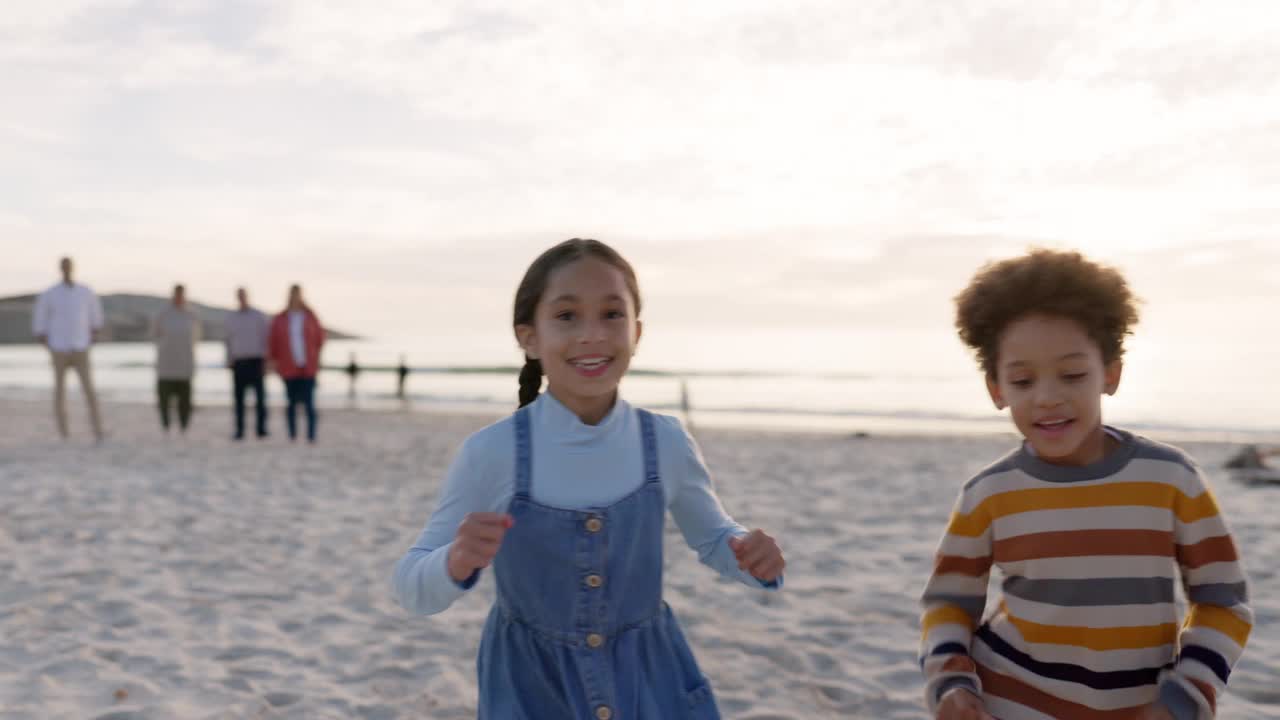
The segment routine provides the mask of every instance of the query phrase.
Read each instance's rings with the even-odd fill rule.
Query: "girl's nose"
[[[595,342],[603,339],[605,335],[605,329],[603,323],[596,321],[586,321],[581,326],[581,332],[578,340],[583,343]]]

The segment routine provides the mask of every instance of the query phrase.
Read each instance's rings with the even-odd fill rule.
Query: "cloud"
[[[1271,239],[1277,219],[1272,188],[1280,178],[1279,20],[1261,4],[766,1],[670,3],[658,9],[563,2],[380,2],[377,11],[304,2],[64,3],[17,8],[0,29],[0,81],[10,110],[0,119],[0,231],[31,240],[9,253],[1,283],[46,276],[50,247],[84,256],[103,284],[122,288],[166,276],[175,265],[201,268],[213,293],[246,278],[271,293],[285,267],[316,284],[319,295],[343,314],[409,317],[413,306],[460,326],[500,318],[524,266],[544,247],[573,234],[616,241],[640,269],[663,323],[945,325],[950,295],[992,253],[1017,252],[1029,244],[1069,246],[1123,261],[1182,252],[1183,247],[1257,248]],[[1169,282],[1205,282],[1206,273],[1228,278],[1210,262]],[[1274,274],[1240,268],[1255,287],[1272,291]],[[1268,264],[1267,257],[1227,251],[1223,263]],[[1235,298],[1239,287],[1215,278],[1212,286]]]
[[[127,3],[87,5],[61,26],[61,35],[71,42],[90,44],[100,50],[130,47],[157,39],[184,45],[207,45],[227,52],[242,53],[260,48],[264,32],[272,20],[271,5],[240,0],[222,0],[205,3],[170,3],[159,0],[134,0]]]

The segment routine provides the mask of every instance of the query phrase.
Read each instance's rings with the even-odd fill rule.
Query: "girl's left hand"
[[[785,566],[783,555],[774,538],[758,528],[743,537],[730,537],[729,545],[738,561],[739,568],[750,573],[754,577],[765,582],[773,582],[780,576]]]

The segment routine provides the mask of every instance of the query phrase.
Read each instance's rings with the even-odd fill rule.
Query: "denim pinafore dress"
[[[541,505],[530,498],[532,448],[527,407],[515,414],[516,449],[514,494],[508,510],[515,520],[493,562],[498,596],[485,624],[478,657],[479,717],[483,720],[711,720],[720,718],[715,700],[672,613],[662,597],[665,496],[660,480],[653,416],[638,409],[643,445],[645,483],[612,505],[580,511]]]

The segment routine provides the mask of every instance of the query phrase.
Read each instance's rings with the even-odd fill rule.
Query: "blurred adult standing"
[[[92,379],[89,349],[98,339],[104,324],[104,315],[101,301],[91,289],[74,281],[72,258],[64,257],[59,261],[62,280],[42,293],[36,300],[32,322],[33,335],[50,350],[54,375],[54,413],[58,431],[63,439],[69,437],[65,398],[65,377],[68,367],[75,370],[85,396],[95,440],[100,443],[104,436],[97,398]]]
[[[233,373],[234,440],[241,440],[244,436],[245,395],[248,390],[253,390],[256,402],[256,433],[258,438],[264,438],[268,436],[264,378],[267,370],[266,361],[270,322],[266,315],[250,305],[246,289],[242,287],[237,289],[238,310],[227,314],[225,321],[226,337],[226,363]]]
[[[178,422],[181,431],[184,435],[189,425],[192,409],[192,382],[195,372],[195,347],[201,337],[201,324],[187,305],[184,285],[174,285],[170,306],[158,313],[153,322],[152,334],[156,347],[157,397],[162,428],[168,433],[170,426],[170,405],[176,399]]]
[[[290,440],[296,440],[296,408],[301,405],[307,417],[307,440],[315,443],[317,419],[314,398],[321,348],[325,340],[325,332],[316,315],[305,302],[300,285],[290,286],[287,308],[273,319],[269,339],[269,358],[285,383],[287,400],[286,419]]]

